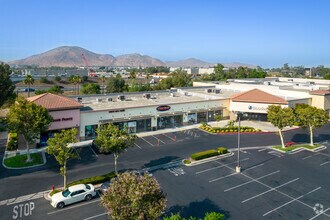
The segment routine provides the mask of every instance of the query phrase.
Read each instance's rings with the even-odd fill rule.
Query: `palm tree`
[[[30,95],[30,85],[34,84],[34,77],[33,79],[32,75],[29,74],[28,76],[27,74],[23,82],[28,85],[28,98]]]
[[[106,79],[105,75],[103,75],[101,76],[102,86],[102,93],[104,94],[105,87],[105,83]]]
[[[79,85],[82,81],[82,80],[81,76],[77,75],[76,75],[74,79],[74,81],[77,86],[77,93],[79,96],[80,91],[79,93]]]

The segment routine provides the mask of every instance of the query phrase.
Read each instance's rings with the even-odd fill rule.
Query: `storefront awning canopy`
[[[110,123],[119,122],[124,122],[138,120],[147,119],[153,117],[152,115],[140,115],[142,116],[137,116],[126,118],[118,118],[103,120],[98,121],[102,124]]]

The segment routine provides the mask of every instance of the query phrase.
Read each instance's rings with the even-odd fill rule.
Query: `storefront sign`
[[[72,121],[73,119],[73,117],[69,117],[67,118],[63,118],[53,119],[53,122],[68,121]]]
[[[258,106],[260,107],[252,106],[251,105],[247,107],[249,108],[247,109],[252,110],[265,111],[267,111],[267,108],[266,107],[262,107]]]
[[[162,106],[158,106],[157,109],[156,107],[157,111],[167,111],[171,109],[171,107],[166,105]]]

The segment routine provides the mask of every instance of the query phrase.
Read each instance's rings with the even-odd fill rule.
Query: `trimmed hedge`
[[[88,183],[95,185],[93,184],[98,184],[103,183],[110,180],[115,177],[116,177],[116,174],[113,172],[102,175],[90,177],[82,179],[75,181],[72,182],[68,184],[68,187],[73,185],[80,184],[90,184]]]
[[[238,132],[238,126],[217,127],[213,127],[209,126],[201,125],[200,128],[206,131],[213,133],[221,133],[234,132]],[[240,129],[241,132],[258,132],[262,131],[260,129],[256,129],[252,127],[245,126],[241,126]]]
[[[223,154],[228,153],[228,149],[224,147],[221,147],[217,149],[219,155]]]
[[[227,153],[228,153],[228,149],[223,147],[221,147],[217,149],[213,149],[200,152],[195,153],[191,155],[191,157],[192,159],[197,161],[198,160],[199,160],[215,156],[221,155]]]
[[[192,154],[191,157],[191,158],[195,160],[199,160],[214,156],[217,156],[218,155],[218,151],[216,150],[206,150],[208,151],[204,151]]]

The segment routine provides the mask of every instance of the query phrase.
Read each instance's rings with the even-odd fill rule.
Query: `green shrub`
[[[206,127],[210,126],[205,122],[201,122],[201,126]]]
[[[213,149],[212,150],[208,150],[196,153],[191,155],[191,158],[195,160],[199,160],[214,156],[217,156],[218,155],[218,151]]]
[[[188,159],[185,159],[184,162],[184,164],[190,164],[192,162]]]
[[[89,184],[89,183],[94,185],[95,184],[99,184],[110,180],[116,176],[117,175],[113,172],[110,173],[98,176],[95,176],[78,180],[70,183],[69,182],[68,187],[73,185],[80,184]]]
[[[18,134],[14,132],[10,132],[12,133],[9,133],[9,140],[7,144],[7,149],[8,151],[12,151],[17,150],[18,146]]]
[[[231,130],[230,128],[230,132],[233,132],[232,128]]]
[[[224,147],[220,147],[216,150],[218,150],[218,154],[220,155],[223,154],[228,153],[228,149]]]
[[[49,195],[52,196],[57,193],[62,191],[58,189],[55,189],[51,191]]]

